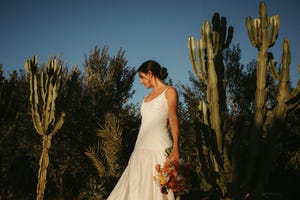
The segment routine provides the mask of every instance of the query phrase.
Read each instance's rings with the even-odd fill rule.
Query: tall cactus
[[[288,39],[285,39],[282,46],[283,50],[281,62],[281,73],[277,70],[274,59],[271,53],[269,53],[269,67],[270,73],[273,77],[273,78],[279,82],[278,87],[277,102],[274,108],[267,110],[266,115],[263,126],[266,131],[264,142],[264,145],[260,147],[260,152],[258,156],[263,158],[258,169],[254,169],[257,176],[255,187],[251,189],[252,193],[252,196],[259,195],[263,191],[263,187],[265,183],[266,183],[273,165],[274,165],[277,156],[276,151],[277,153],[276,147],[278,138],[280,134],[283,134],[285,125],[285,121],[288,107],[286,103],[289,98],[289,90],[288,86],[289,78],[290,52],[290,45]]]
[[[249,37],[252,45],[258,49],[258,62],[256,72],[257,81],[256,82],[255,105],[254,123],[254,127],[256,127],[256,133],[261,133],[261,129],[263,124],[263,120],[265,115],[265,110],[264,105],[265,107],[266,91],[266,83],[268,60],[268,49],[273,46],[276,40],[278,35],[280,22],[279,15],[275,15],[268,18],[265,2],[261,2],[259,8],[260,18],[252,19],[249,15],[246,19],[246,25]]]
[[[253,125],[250,144],[251,146],[251,153],[248,166],[247,175],[244,182],[243,187],[247,187],[254,172],[259,149],[259,138],[261,137],[262,133],[265,116],[266,89],[266,85],[268,62],[268,49],[273,46],[276,40],[278,35],[280,22],[279,15],[268,17],[267,13],[266,4],[262,1],[259,6],[259,12],[260,18],[252,19],[250,16],[246,17],[246,25],[249,37],[252,45],[258,49],[258,58],[256,70],[256,81],[255,104],[255,108],[254,112]]]
[[[285,122],[288,111],[294,109],[291,101],[299,105],[300,99],[294,96],[299,96],[300,92],[299,90],[300,84],[290,93],[288,85],[289,83],[289,67],[291,59],[290,50],[290,44],[288,38],[284,39],[282,46],[281,70],[277,70],[272,54],[267,50],[273,46],[277,38],[280,22],[278,14],[268,18],[265,3],[261,1],[259,8],[260,18],[252,20],[250,16],[246,18],[246,25],[251,44],[258,49],[257,77],[255,99],[255,110],[253,122],[254,126],[251,134],[252,138],[251,143],[251,155],[247,170],[247,175],[242,185],[249,188],[249,184],[254,182],[253,181],[254,170],[257,175],[255,186],[252,190],[246,189],[252,192],[252,200],[259,196],[268,177],[271,169],[276,159],[276,150],[277,140],[280,134],[284,133]],[[266,111],[264,106],[266,101],[266,82],[268,69],[273,78],[278,81],[278,87],[277,102],[274,108]],[[264,145],[259,146],[259,139],[263,138],[261,134],[264,130],[265,134]],[[258,170],[255,164],[258,157],[263,158]]]
[[[226,101],[225,97],[225,93],[219,97],[220,91],[224,91],[223,84],[223,80],[221,79],[218,80],[218,76],[220,76],[220,71],[224,73],[224,64],[222,63],[222,51],[229,46],[232,39],[233,29],[231,26],[228,30],[228,35],[226,39],[226,18],[222,17],[221,22],[219,16],[216,12],[212,21],[213,27],[213,31],[211,31],[211,26],[209,22],[205,21],[201,29],[202,38],[198,40],[197,45],[198,50],[199,62],[197,62],[195,38],[193,36],[189,37],[188,42],[188,46],[190,53],[190,59],[192,63],[194,71],[196,75],[200,80],[204,81],[207,86],[207,98],[209,106],[210,114],[210,123],[212,128],[215,132],[217,140],[217,145],[219,153],[222,154],[223,150],[223,138],[221,128],[220,103]],[[224,111],[225,105],[222,105],[222,111]],[[221,57],[217,58],[217,56],[221,56]]]
[[[198,48],[199,57],[200,59],[199,66],[196,61],[196,54],[195,41],[193,37],[190,37],[189,39],[190,59],[193,64],[193,68],[198,78],[202,80],[206,83],[207,87],[207,98],[210,110],[210,121],[212,128],[215,132],[217,140],[218,150],[221,154],[222,150],[222,140],[221,125],[221,121],[219,111],[219,99],[217,85],[217,76],[213,60],[217,52],[219,47],[218,43],[214,42],[215,46],[213,47],[211,35],[211,29],[209,21],[205,21],[202,27],[201,32],[203,39],[199,39],[197,44]],[[218,34],[213,34],[213,39],[216,40],[219,38]],[[205,57],[205,49],[207,58],[206,63],[204,59]]]
[[[233,31],[233,27],[229,27],[228,31],[228,35],[226,35],[227,26],[225,17],[220,18],[219,14],[215,13],[212,20],[212,28],[208,20],[204,22],[201,28],[201,37],[197,42],[197,50],[196,49],[196,43],[194,37],[189,37],[188,42],[188,46],[190,54],[190,59],[196,76],[206,84],[207,88],[206,92],[207,96],[209,122],[206,122],[208,126],[212,129],[215,136],[217,149],[214,149],[215,145],[213,143],[208,155],[208,159],[212,166],[212,170],[216,173],[210,178],[211,183],[216,187],[216,191],[220,191],[224,195],[228,189],[224,187],[224,176],[231,176],[231,164],[228,155],[227,149],[224,143],[224,133],[222,129],[222,121],[226,108],[226,99],[225,88],[223,83],[224,79],[224,71],[225,67],[223,61],[223,57],[222,53],[224,49],[228,47],[232,39]],[[200,107],[203,108],[203,101]],[[198,49],[198,60],[196,51],[197,51]],[[206,119],[206,114],[204,116]]]
[[[207,85],[207,99],[210,118],[209,122],[204,123],[211,127],[215,132],[218,145],[218,149],[222,148],[224,156],[222,162],[226,166],[226,148],[219,145],[222,141],[221,134],[233,133],[236,137],[233,146],[232,157],[232,171],[226,174],[226,169],[217,174],[221,176],[217,179],[218,190],[225,188],[228,193],[221,197],[217,194],[219,198],[228,197],[225,199],[260,199],[260,195],[270,173],[276,159],[276,148],[278,136],[284,132],[287,115],[294,110],[300,108],[300,80],[297,86],[291,93],[288,86],[289,78],[290,52],[290,45],[288,39],[285,39],[282,45],[283,51],[281,61],[281,69],[277,70],[274,59],[268,51],[274,44],[277,38],[279,27],[279,15],[268,17],[265,3],[261,2],[259,8],[260,18],[254,20],[250,17],[246,17],[246,24],[250,40],[253,46],[258,49],[258,62],[256,72],[256,79],[255,106],[251,119],[247,116],[241,116],[241,121],[234,122],[234,131],[227,127],[223,129],[219,128],[221,120],[219,109],[220,95],[221,91],[216,89],[222,87],[218,84],[222,79],[222,75],[215,72],[223,65],[216,63],[217,53],[223,48],[219,45],[220,37],[220,33],[216,33],[215,28],[211,34],[210,29],[209,22],[205,21],[202,27],[202,38],[197,42],[199,61],[197,59],[195,41],[193,37],[189,37],[188,44],[191,60],[195,74],[201,80]],[[266,90],[266,81],[269,72],[278,83],[277,102],[273,109],[265,108],[265,102],[267,101]],[[248,158],[245,167],[240,171],[241,167],[239,161],[233,161],[243,156],[234,154],[240,149],[239,144],[242,134],[246,136],[251,135],[250,141],[250,149],[244,152],[249,152],[250,156],[242,155]],[[202,103],[199,108],[203,114],[203,120],[206,120],[206,110]],[[226,179],[223,186],[218,182],[222,182],[222,178]],[[216,16],[215,20],[219,19]],[[213,22],[213,25],[218,23]]]
[[[25,63],[25,67],[29,74],[30,82],[30,100],[32,117],[34,126],[37,132],[43,139],[42,144],[42,152],[40,157],[39,166],[38,176],[37,193],[36,200],[42,200],[44,197],[44,193],[46,186],[47,173],[47,169],[49,162],[49,156],[48,152],[51,146],[51,141],[53,136],[59,131],[62,126],[64,122],[65,113],[63,111],[57,121],[55,118],[55,101],[58,95],[59,90],[61,81],[61,77],[62,67],[58,60],[54,59],[49,60],[46,68],[46,72],[42,72],[40,76],[40,80],[38,83],[37,64],[37,57],[36,55],[31,59],[27,59]]]

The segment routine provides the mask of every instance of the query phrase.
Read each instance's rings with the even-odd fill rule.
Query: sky
[[[0,0],[0,61],[6,74],[13,70],[24,69],[24,63],[27,58],[31,58],[35,53],[38,57],[38,63],[46,63],[49,57],[61,55],[64,63],[70,67],[77,66],[83,71],[84,55],[88,55],[97,45],[101,50],[106,44],[109,48],[109,54],[114,57],[121,47],[125,52],[125,57],[128,61],[127,66],[138,68],[142,62],[152,58],[168,69],[169,76],[175,83],[188,84],[189,72],[192,72],[192,66],[189,59],[189,54],[187,46],[188,37],[193,36],[197,39],[201,38],[200,31],[202,25],[205,20],[210,20],[215,12],[227,18],[227,25],[235,27],[232,44],[240,44],[242,61],[244,65],[257,58],[257,50],[252,46],[248,37],[245,20],[248,15],[254,18],[259,17],[259,0],[119,0]],[[299,79],[298,66],[300,62],[300,5],[298,0],[265,0],[269,16],[276,14],[280,14],[280,30],[276,44],[270,49],[274,54],[276,62],[280,63],[282,51],[281,47],[284,38],[289,38],[291,45],[291,53],[292,61],[290,67],[291,82],[295,86]],[[133,97],[132,102],[140,102],[149,91],[142,86],[137,75],[132,88],[136,91]]]

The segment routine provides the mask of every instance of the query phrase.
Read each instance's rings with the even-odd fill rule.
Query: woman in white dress
[[[155,164],[161,164],[162,166],[166,159],[173,160],[179,160],[179,149],[178,145],[179,135],[179,129],[177,111],[178,97],[176,89],[165,84],[163,81],[168,75],[166,68],[161,67],[159,63],[153,60],[145,61],[139,68],[138,73],[141,83],[148,89],[152,88],[152,91],[144,98],[140,109],[142,118],[142,122],[135,146],[134,150],[132,153],[127,166],[115,187],[109,196],[107,200],[174,200],[175,198],[173,192],[169,191],[167,195],[161,193],[160,188],[154,180],[152,176],[156,175]],[[168,147],[173,147],[168,158],[166,158],[165,151]],[[171,133],[169,133],[168,125],[169,125]]]

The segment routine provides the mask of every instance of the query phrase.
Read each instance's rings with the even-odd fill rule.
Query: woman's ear
[[[149,77],[150,78],[154,77],[153,76],[153,75],[152,71],[148,71],[147,74]]]

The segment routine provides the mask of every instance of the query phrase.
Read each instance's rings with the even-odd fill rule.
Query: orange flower
[[[161,167],[160,164],[156,164],[155,167],[156,171],[159,172]]]

